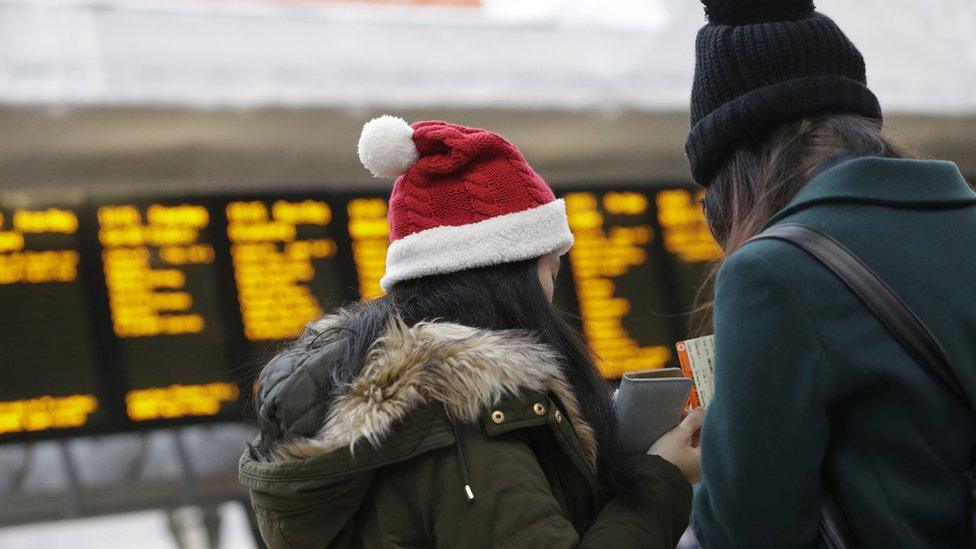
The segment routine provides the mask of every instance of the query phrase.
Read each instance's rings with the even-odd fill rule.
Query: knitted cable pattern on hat
[[[529,165],[514,145],[493,132],[437,121],[426,121],[408,125],[402,119],[386,116],[366,123],[359,144],[359,153],[364,165],[375,175],[397,176],[389,203],[390,246],[387,255],[386,274],[380,283],[386,290],[401,281],[485,266],[537,258],[552,252],[565,253],[573,243],[563,201],[557,200],[549,186]]]

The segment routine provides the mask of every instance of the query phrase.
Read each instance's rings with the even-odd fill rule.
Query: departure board
[[[655,245],[658,237],[654,224],[653,197],[641,192],[610,191],[606,192],[573,192],[565,196],[569,224],[576,240],[569,257],[584,332],[604,376],[618,379],[625,371],[660,368],[672,357],[671,346],[675,334],[671,329],[666,315],[671,311],[663,296],[664,284],[660,263],[663,258]]]
[[[353,257],[359,280],[359,294],[364,299],[373,299],[384,294],[379,282],[385,273],[385,263],[390,231],[387,216],[387,201],[381,197],[359,197],[348,201],[348,230],[351,241]]]
[[[25,207],[0,201],[0,363],[5,379],[0,385],[0,442],[81,433],[102,433],[190,423],[242,419],[254,377],[271,354],[301,334],[309,323],[349,301],[381,297],[389,235],[386,195],[335,193],[274,193],[222,196],[127,198],[88,197],[68,206],[53,204]],[[706,266],[721,256],[702,218],[697,195],[683,186],[579,189],[563,194],[576,244],[566,256],[554,300],[577,319],[604,377],[613,379],[630,370],[656,368],[670,363],[674,341],[686,334],[686,314]]]
[[[250,341],[281,341],[299,337],[307,323],[339,305],[347,296],[337,260],[338,244],[334,235],[333,208],[326,200],[311,198],[298,199],[250,200],[231,201],[226,205],[227,230],[245,337]]]
[[[125,389],[126,412],[131,420],[142,421],[218,415],[224,407],[238,401],[239,387],[230,378],[228,350],[217,293],[220,283],[215,265],[215,243],[220,239],[212,224],[212,215],[205,204],[177,201],[103,204],[97,208],[98,236],[113,330]]]
[[[709,266],[722,259],[723,253],[712,236],[704,218],[700,201],[705,191],[675,188],[658,191],[655,196],[659,224],[661,228],[664,247],[671,256],[674,269],[674,280],[671,291],[676,293],[681,307],[684,312],[690,311],[701,304],[702,299],[699,295]]]
[[[87,299],[80,271],[82,255],[78,240],[79,220],[75,209],[58,207],[32,208],[0,208],[0,374],[0,438],[6,435],[91,426],[99,421],[99,410],[96,344],[91,334]]]

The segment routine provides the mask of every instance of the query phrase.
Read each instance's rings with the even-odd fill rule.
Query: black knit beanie
[[[781,125],[807,116],[832,113],[861,115],[881,121],[882,115],[878,100],[866,85],[865,64],[859,51],[830,18],[815,12],[813,0],[702,0],[710,23],[699,31],[696,43],[696,64],[691,103],[691,130],[686,143],[686,151],[694,180],[701,185],[707,185],[729,153],[742,144],[757,142]]]

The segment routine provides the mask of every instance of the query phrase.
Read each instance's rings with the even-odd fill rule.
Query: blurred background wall
[[[0,156],[3,187],[82,185],[128,187],[297,184],[376,185],[355,160],[354,145],[361,122],[377,112],[396,112],[410,118],[440,117],[493,128],[514,140],[542,174],[555,184],[650,179],[687,180],[683,151],[695,32],[704,22],[699,2],[671,0],[501,0],[385,3],[120,0],[3,0],[0,4]],[[836,18],[865,54],[871,84],[884,105],[890,128],[935,156],[954,159],[972,173],[976,75],[976,8],[969,0],[822,0],[818,8]]]

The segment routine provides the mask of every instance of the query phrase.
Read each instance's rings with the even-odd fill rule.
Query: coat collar
[[[871,204],[885,206],[920,209],[957,207],[976,204],[976,196],[954,162],[942,161],[864,157],[843,162],[828,169],[811,180],[788,205],[769,221],[769,226],[798,211],[818,204],[836,203]]]
[[[307,458],[328,453],[344,447],[353,450],[359,442],[368,442],[374,449],[383,446],[408,417],[434,404],[440,404],[450,420],[465,423],[475,423],[502,403],[542,394],[552,394],[562,407],[590,464],[597,462],[597,444],[593,430],[583,417],[576,395],[562,372],[560,358],[554,351],[524,332],[482,330],[456,324],[433,322],[422,323],[409,327],[393,319],[384,335],[373,345],[359,374],[333,402],[318,433],[312,437],[279,444],[274,453],[277,459]],[[319,329],[337,321],[336,317],[327,317],[312,328]]]

